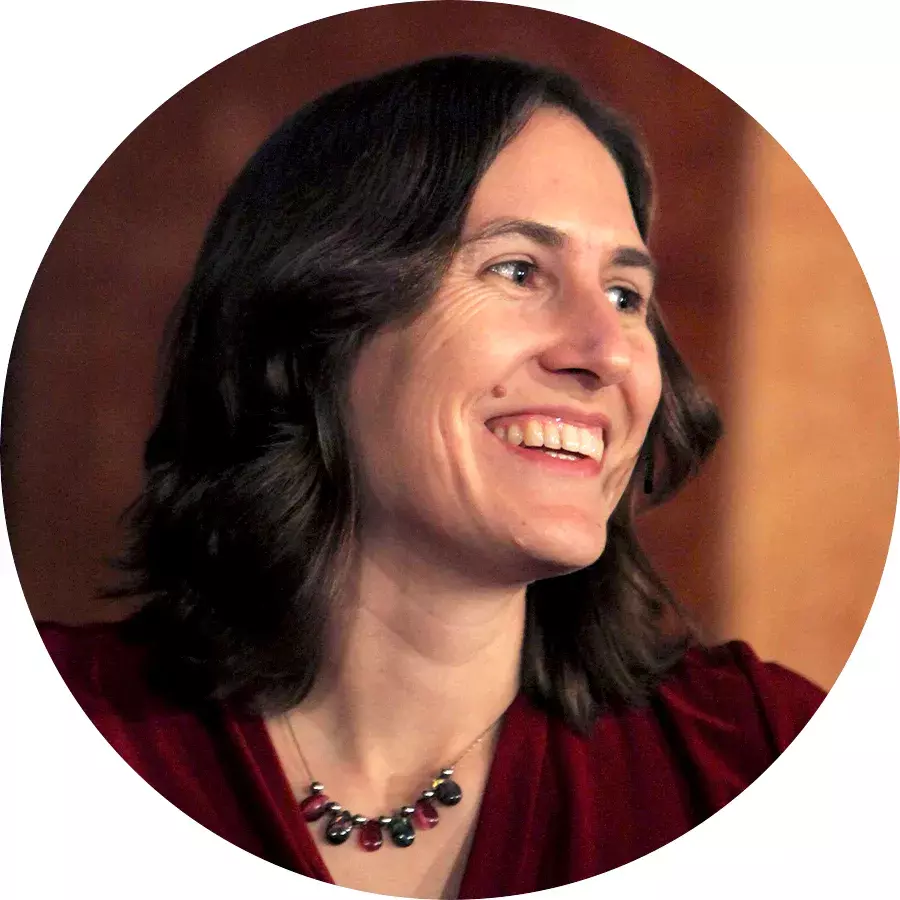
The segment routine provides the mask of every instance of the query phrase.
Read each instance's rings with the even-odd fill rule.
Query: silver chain
[[[439,777],[448,778],[452,775],[455,769],[488,735],[497,725],[506,713],[505,709],[502,714],[489,725],[450,765],[441,770]],[[291,720],[288,715],[283,715],[283,719],[287,726],[297,753],[311,782],[315,785],[319,785],[312,774],[312,771],[302,751]],[[375,817],[382,820],[388,817]]]

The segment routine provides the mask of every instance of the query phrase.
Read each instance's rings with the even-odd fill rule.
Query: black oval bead
[[[462,793],[461,789],[457,783],[449,778],[439,783],[435,789],[435,796],[443,805],[452,806],[458,804],[462,798]]]
[[[325,838],[329,843],[337,845],[344,843],[349,837],[353,828],[353,823],[352,816],[346,810],[333,814],[325,830]]]
[[[392,821],[389,827],[390,836],[395,845],[399,847],[407,847],[411,845],[415,838],[415,831],[412,825],[408,819],[404,817],[396,817]]]

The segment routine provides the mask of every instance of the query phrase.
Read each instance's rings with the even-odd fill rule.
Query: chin
[[[532,574],[529,581],[561,576],[588,567],[598,560],[605,549],[607,532],[605,524],[599,529],[595,526],[588,530],[583,529],[574,531],[551,529],[539,534],[523,535],[517,538],[516,542],[519,552],[525,554],[527,558],[525,565]]]

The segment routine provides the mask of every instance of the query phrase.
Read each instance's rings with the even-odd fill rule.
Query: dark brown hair
[[[146,445],[144,490],[129,512],[133,543],[121,565],[130,578],[113,595],[147,597],[128,629],[148,646],[156,685],[185,703],[227,698],[261,711],[284,710],[307,694],[319,670],[326,628],[358,522],[357,481],[344,412],[349,375],[363,343],[386,324],[419,311],[429,302],[454,252],[474,189],[495,156],[540,106],[560,107],[577,116],[618,161],[640,233],[646,238],[651,218],[651,179],[644,152],[620,116],[590,98],[566,74],[504,59],[459,56],[431,59],[337,89],[301,109],[264,143],[235,181],[214,217],[176,316],[160,418]],[[676,604],[639,548],[632,525],[634,500],[651,459],[656,460],[652,503],[671,495],[709,453],[721,431],[716,411],[698,390],[653,306],[649,314],[663,372],[663,394],[632,482],[610,520],[607,546],[600,560],[578,573],[531,584],[522,667],[523,687],[535,700],[583,730],[606,701],[640,702],[683,648],[686,630],[663,627]]]

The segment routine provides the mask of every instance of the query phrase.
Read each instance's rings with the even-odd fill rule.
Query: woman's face
[[[429,306],[415,320],[381,330],[363,349],[350,381],[352,430],[363,479],[362,543],[364,547],[390,546],[458,568],[473,577],[515,583],[562,574],[591,564],[604,552],[609,517],[626,487],[661,392],[657,347],[647,325],[646,305],[653,289],[653,268],[632,214],[624,181],[611,155],[574,116],[548,107],[537,112],[495,160],[476,189],[463,231],[461,247]]]

